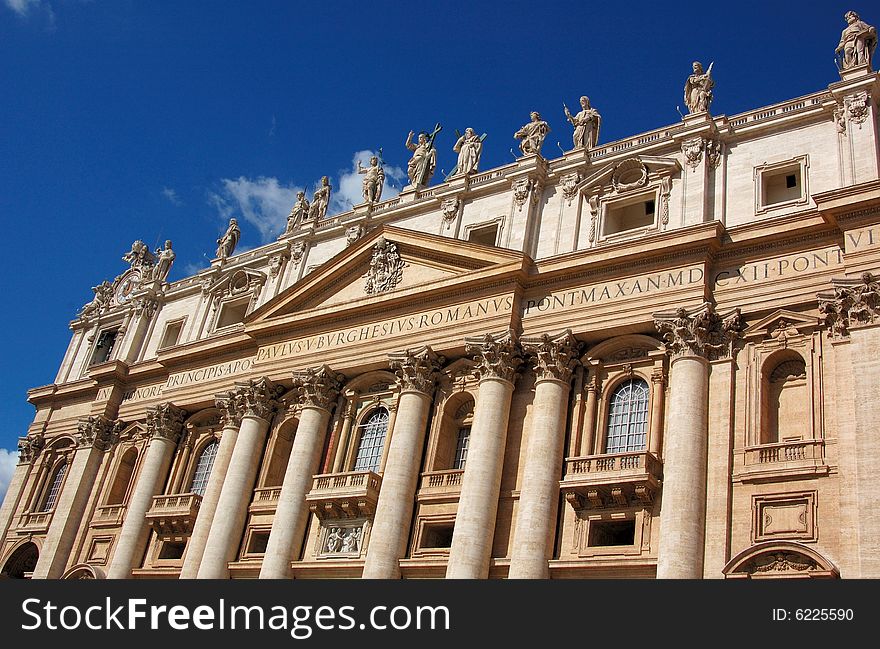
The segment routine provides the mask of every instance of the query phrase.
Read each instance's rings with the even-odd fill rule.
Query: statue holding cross
[[[437,134],[443,127],[438,122],[430,134],[423,132],[419,133],[417,143],[413,142],[414,131],[410,131],[406,141],[406,147],[414,153],[408,164],[408,175],[411,187],[427,186],[436,167],[436,150],[434,146],[434,141]]]

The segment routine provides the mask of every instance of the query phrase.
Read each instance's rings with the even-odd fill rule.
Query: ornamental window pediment
[[[219,275],[214,281],[205,283],[203,290],[208,299],[212,302],[212,313],[210,330],[214,331],[228,328],[242,323],[247,315],[253,310],[267,279],[267,275],[259,271],[247,268],[238,268]]]

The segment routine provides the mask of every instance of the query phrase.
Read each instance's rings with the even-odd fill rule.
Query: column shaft
[[[418,477],[431,402],[429,394],[415,390],[405,390],[400,395],[394,435],[390,444],[370,542],[363,573],[363,578],[400,579],[399,560],[405,555],[410,529]]]
[[[188,542],[180,575],[180,579],[193,579],[197,577],[206,544],[235,445],[239,430],[238,425],[228,425],[223,428],[219,445],[199,509],[192,533]]]
[[[549,560],[552,556],[559,499],[559,483],[561,472],[569,386],[567,382],[551,378],[538,380],[535,387],[534,410],[526,460],[523,472],[509,573],[509,578],[532,579],[549,579]]]
[[[142,559],[149,537],[149,528],[146,523],[145,516],[151,505],[153,497],[161,492],[163,481],[167,475],[176,445],[175,441],[159,435],[154,435],[146,450],[136,484],[126,508],[125,517],[108,570],[107,577],[111,579],[123,579],[131,577],[131,568]]]
[[[514,386],[510,381],[495,377],[488,377],[480,380],[478,400],[475,410],[467,462],[465,468],[446,576],[448,578],[487,578],[489,569],[499,495],[511,400]]]
[[[698,579],[703,575],[703,549],[705,530],[708,418],[708,361],[698,355],[685,355],[672,360],[670,371],[670,393],[668,403],[668,426],[664,459],[664,478],[661,513],[661,532],[658,554],[657,578]]]
[[[592,383],[588,385],[587,391],[586,410],[584,428],[582,439],[582,444],[579,455],[582,456],[592,455],[594,451],[598,398],[598,388]]]
[[[234,559],[239,545],[269,425],[268,421],[249,414],[243,417],[241,425],[220,495],[197,575],[199,579],[228,578],[228,563]]]
[[[26,481],[28,473],[32,465],[29,461],[16,465],[0,508],[0,546],[1,548],[11,524],[13,517],[18,510],[24,485]]]
[[[260,574],[261,579],[282,579],[290,577],[290,563],[300,552],[309,512],[305,497],[311,487],[313,475],[318,471],[323,444],[331,413],[324,408],[313,406],[304,406],[300,416],[282,486]]]

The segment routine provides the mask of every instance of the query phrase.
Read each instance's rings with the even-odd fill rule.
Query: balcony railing
[[[312,489],[306,497],[310,510],[321,518],[334,518],[345,517],[352,518],[373,515],[381,484],[381,477],[370,471],[351,472],[319,475],[314,476]]]
[[[807,460],[817,460],[822,458],[823,452],[823,440],[798,440],[757,446],[746,448],[745,465],[770,464]]]
[[[805,476],[824,475],[830,472],[824,458],[824,440],[818,439],[796,440],[745,447],[743,462],[735,471],[734,478],[744,482],[770,482],[795,476]]]
[[[191,532],[203,497],[194,493],[162,495],[153,497],[152,505],[145,518],[157,533],[162,535],[183,534]]]
[[[615,506],[620,507],[649,504],[659,490],[662,474],[662,464],[656,456],[648,451],[633,452],[587,456],[566,459],[564,479],[560,482],[560,486],[569,502],[577,509],[593,507],[598,508]]]
[[[444,470],[428,472],[421,474],[418,496],[418,501],[435,500],[456,500],[460,494],[464,470],[462,469],[452,469],[450,470]]]
[[[44,512],[26,512],[21,515],[19,520],[18,533],[40,534],[47,532],[51,522],[54,510]]]
[[[112,505],[105,505],[97,507],[91,522],[91,527],[114,527],[121,526],[126,508],[124,504],[114,504]]]
[[[249,508],[250,513],[271,513],[276,510],[279,497],[280,497],[281,487],[255,488],[253,500]]]

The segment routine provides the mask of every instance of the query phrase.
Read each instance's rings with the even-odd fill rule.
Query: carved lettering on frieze
[[[724,314],[718,314],[711,303],[706,303],[697,309],[690,311],[684,308],[680,308],[673,312],[654,313],[654,324],[666,343],[667,351],[673,356],[696,355],[712,360],[732,355],[733,345],[740,337],[745,325],[738,308]]]
[[[419,348],[389,355],[390,366],[398,378],[398,384],[403,391],[416,391],[430,395],[438,378],[442,367],[445,362],[445,356],[435,354],[429,346],[423,346]]]
[[[873,324],[880,315],[880,282],[872,273],[864,272],[859,280],[832,280],[834,287],[833,292],[818,294],[819,312],[828,328],[830,338],[847,337],[851,328],[855,326]]]
[[[465,338],[466,353],[473,355],[476,363],[473,371],[479,380],[490,378],[497,378],[512,382],[517,378],[519,369],[523,361],[520,346],[510,331],[495,335],[487,333],[483,337]]]
[[[525,353],[532,361],[538,379],[556,379],[567,383],[570,379],[573,371],[580,363],[579,357],[583,345],[572,335],[571,330],[566,330],[560,334],[553,336],[546,334],[533,338],[523,338],[520,342]]]
[[[336,402],[337,397],[344,381],[344,376],[331,370],[326,364],[315,368],[309,368],[304,371],[293,373],[293,388],[296,392],[298,403],[304,407],[315,407],[331,411]]]

